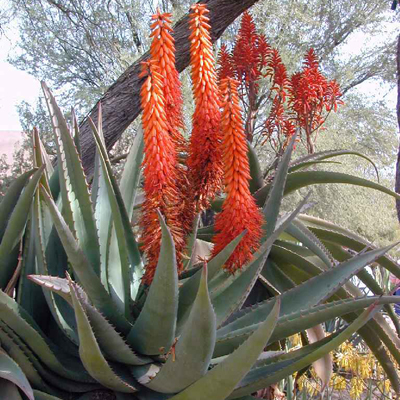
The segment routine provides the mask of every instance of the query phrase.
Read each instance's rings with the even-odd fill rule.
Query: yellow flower
[[[350,394],[351,398],[355,400],[359,398],[361,398],[360,397],[364,390],[364,381],[361,379],[357,377],[355,377],[351,379],[350,384],[351,388],[350,390]]]
[[[329,385],[335,390],[342,391],[346,389],[346,379],[343,377],[339,375],[335,374],[333,374],[330,381]]]
[[[382,393],[386,393],[390,392],[391,387],[390,380],[386,379],[387,380],[380,380],[377,385],[380,391],[384,392]]]
[[[293,347],[300,346],[302,346],[302,343],[300,334],[297,333],[297,334],[291,336],[290,339],[291,343]]]

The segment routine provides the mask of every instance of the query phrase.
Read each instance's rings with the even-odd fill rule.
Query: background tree
[[[118,125],[107,118],[105,126],[109,149],[121,136],[123,131],[139,112],[136,93],[141,83],[135,79],[135,64],[124,73],[127,67],[139,59],[148,48],[146,32],[150,15],[158,5],[164,11],[173,11],[176,20],[185,13],[192,1],[186,0],[164,1],[112,0],[105,2],[66,0],[9,0],[12,9],[18,17],[20,39],[9,59],[13,64],[46,81],[55,88],[65,110],[73,105],[78,107],[78,115],[84,115],[95,108],[95,102],[103,95],[103,106],[111,104],[115,118],[123,122]],[[344,93],[345,106],[340,113],[329,121],[317,141],[317,149],[355,147],[376,159],[383,157],[378,166],[387,180],[391,179],[390,168],[395,158],[395,115],[384,103],[366,102],[366,98],[356,95],[361,84],[373,80],[395,84],[395,47],[396,35],[393,30],[396,14],[390,11],[390,3],[370,0],[362,2],[307,0],[291,1],[263,0],[254,5],[251,10],[258,29],[265,35],[272,47],[277,47],[290,74],[299,69],[304,54],[312,46],[321,62],[322,72],[330,79],[337,79]],[[230,14],[231,19],[253,2],[235,2],[223,0],[210,0],[209,4],[214,6],[214,40],[220,35],[226,12],[225,6],[229,3],[233,10],[238,3],[246,5]],[[30,130],[33,122],[38,123],[43,108],[25,105],[19,107],[24,129]],[[334,200],[338,189],[332,186],[328,191],[318,192],[318,202],[331,201],[331,219],[337,217]],[[362,203],[351,187],[348,198],[350,216],[362,213]],[[89,133],[84,123],[82,130],[84,157],[88,166],[91,159]],[[226,29],[222,40],[230,47],[237,32],[238,23],[234,23]],[[132,135],[128,135],[113,148],[115,154],[121,154]],[[266,145],[257,149],[263,154],[266,166],[274,153]],[[185,106],[191,108],[190,92],[186,89]],[[371,226],[362,228],[372,236],[379,233]],[[342,168],[357,168],[361,175],[370,171],[357,165]],[[347,218],[348,226],[356,228],[355,217]],[[185,64],[178,54],[178,65],[181,70]],[[383,204],[384,198],[374,201]],[[119,81],[106,90],[120,76]],[[42,135],[47,128],[42,124]],[[264,87],[261,82],[260,96]],[[268,110],[262,108],[260,115]],[[394,225],[386,224],[388,230]],[[314,209],[317,214],[318,204]]]

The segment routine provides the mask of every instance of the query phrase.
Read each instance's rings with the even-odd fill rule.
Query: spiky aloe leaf
[[[314,306],[322,302],[330,297],[352,276],[367,265],[373,262],[395,246],[393,245],[380,249],[371,251],[358,255],[347,261],[310,279],[306,282],[293,288],[285,292],[280,296],[282,300],[281,312],[281,316]],[[233,330],[239,329],[262,321],[262,316],[272,308],[273,302],[268,300],[260,303],[248,310],[244,309],[239,312],[235,320],[221,329],[220,335],[226,334]]]
[[[62,377],[52,372],[52,370],[43,365],[40,360],[31,350],[25,342],[11,329],[6,324],[1,324],[1,328],[23,352],[46,383],[50,383],[53,388],[54,386],[55,393],[71,392],[84,392],[97,389],[101,386],[97,383],[84,383],[74,380],[70,380],[64,377]]]
[[[32,364],[28,357],[24,352],[12,339],[3,328],[4,324],[0,322],[0,339],[2,347],[5,351],[18,365],[29,382],[35,387],[48,392],[54,394],[54,390],[53,392],[44,381]]]
[[[273,244],[279,236],[289,225],[300,212],[308,200],[308,195],[291,214],[284,218],[276,230],[270,233],[250,264],[242,270],[233,275],[229,276],[221,270],[222,280],[217,275],[210,283],[210,289],[212,286],[212,300],[217,316],[217,326],[219,327],[231,316],[233,312],[240,308],[243,304],[254,285],[264,265]],[[273,226],[277,223],[273,217]],[[217,285],[212,283],[217,280]]]
[[[54,132],[58,158],[62,179],[61,186],[63,194],[63,208],[68,210],[65,215],[67,216],[66,221],[73,232],[76,232],[76,237],[87,258],[96,274],[100,277],[100,257],[98,236],[88,186],[78,152],[73,139],[69,128],[64,116],[50,91],[44,82],[42,82],[42,88],[44,93],[51,118]]]
[[[365,311],[348,327],[339,334],[333,337],[322,345],[318,342],[314,344],[313,351],[299,358],[295,358],[294,351],[292,355],[292,363],[287,360],[282,363],[270,363],[266,366],[257,368],[249,373],[240,383],[228,399],[234,399],[249,394],[266,387],[307,366],[319,359],[336,348],[342,343],[349,338],[369,320],[379,308],[372,306]]]
[[[46,301],[41,288],[31,282],[27,278],[28,274],[36,273],[36,260],[35,247],[36,235],[37,233],[35,228],[36,222],[31,212],[31,217],[28,222],[24,237],[25,245],[22,255],[21,268],[17,292],[17,301],[33,318],[41,327],[44,327],[47,323],[49,312]]]
[[[296,139],[296,135],[294,135],[283,155],[278,167],[269,191],[265,201],[259,202],[258,204],[263,207],[263,211],[266,224],[264,228],[265,234],[264,238],[267,238],[274,232],[284,192],[288,175],[288,169],[294,145]],[[257,198],[257,192],[254,196]]]
[[[291,225],[286,229],[286,233],[292,236],[296,239],[316,255],[329,267],[332,267],[334,264],[332,255],[329,252],[319,239],[303,224],[298,219],[297,221],[293,221]]]
[[[178,314],[177,331],[180,332],[181,328],[189,315],[190,309],[195,298],[195,294],[198,290],[202,274],[202,272],[198,271],[183,284],[179,291],[179,303]],[[227,261],[247,231],[244,231],[234,239],[220,252],[208,262],[208,281],[210,281],[221,269],[224,263]]]
[[[42,392],[38,390],[34,390],[33,392],[35,397],[35,400],[63,400],[58,397],[53,396],[46,393]]]
[[[0,378],[10,382],[19,387],[28,398],[30,400],[34,400],[33,391],[30,384],[25,375],[17,363],[8,355],[0,348]],[[3,397],[12,400],[14,400],[10,397]],[[1,390],[2,396],[4,396],[4,392]]]
[[[207,283],[207,268],[204,266],[201,280],[198,292],[189,316],[187,320],[173,352],[156,376],[145,385],[153,390],[164,393],[176,393],[181,391],[201,378],[207,371],[210,364],[214,348],[216,337],[216,319],[208,292]],[[193,351],[193,345],[195,345],[195,351]]]
[[[253,193],[260,189],[263,185],[263,179],[261,167],[256,153],[250,142],[247,142],[248,152],[247,154],[249,162],[250,172],[250,176],[251,178],[249,182],[249,188],[251,193]]]
[[[92,201],[95,207],[95,219],[99,237],[100,255],[100,277],[102,283],[108,292],[110,293],[108,279],[108,268],[107,264],[109,259],[109,246],[111,238],[110,237],[113,231],[112,212],[108,192],[106,178],[104,174],[100,159],[99,150],[96,149],[92,187],[91,190],[91,195]],[[102,109],[99,104],[98,115],[98,131],[102,132]],[[101,133],[100,132],[100,140],[105,140]],[[120,262],[119,258],[116,262]]]
[[[102,172],[107,189],[108,199],[110,203],[114,225],[115,235],[111,234],[109,248],[109,257],[114,257],[115,259],[108,259],[108,278],[113,299],[118,302],[120,308],[124,307],[126,317],[130,317],[129,305],[132,299],[131,292],[131,285],[138,288],[143,271],[143,266],[138,246],[135,240],[127,211],[117,183],[112,173],[111,167],[105,147],[102,138],[102,131],[99,132],[93,122],[89,118],[89,122],[93,133],[100,158],[102,168]]]
[[[3,398],[7,399],[8,400],[23,400],[18,390],[17,386],[12,383],[11,381],[0,378],[0,392]]]
[[[192,267],[194,260],[195,256],[194,252],[196,244],[197,238],[197,233],[201,214],[197,214],[197,215],[193,222],[193,226],[192,231],[187,241],[186,251],[187,259],[183,261],[184,266],[184,270],[190,269]]]
[[[165,354],[173,344],[175,337],[176,322],[178,307],[178,275],[177,271],[175,247],[171,234],[166,224],[162,215],[158,212],[162,231],[162,240],[159,258],[154,278],[149,290],[146,301],[140,314],[129,334],[127,340],[130,345],[141,353],[148,355]]]
[[[36,194],[33,206],[32,219],[32,232],[35,242],[35,254],[36,258],[35,263],[34,273],[64,276],[69,267],[67,256],[63,247],[52,220],[50,210],[39,190]],[[71,307],[62,300],[48,291],[42,291],[48,307],[54,319],[61,330],[73,343],[77,344],[78,340],[76,330],[75,316]]]
[[[100,312],[90,304],[82,288],[75,284],[75,290],[79,293],[82,306],[89,319],[98,342],[101,348],[111,360],[130,365],[143,365],[151,362],[151,359],[138,356],[133,352],[120,335]],[[36,275],[32,275],[28,277],[38,284],[60,295],[72,305],[72,299],[70,287],[67,279],[56,277]]]
[[[14,208],[8,221],[7,227],[2,238],[0,245],[0,288],[4,289],[7,285],[9,280],[13,274],[17,264],[16,256],[18,255],[19,247],[19,243],[23,234],[28,218],[30,209],[38,183],[45,167],[42,167],[35,172],[26,187],[24,191],[20,196]],[[10,210],[10,207],[6,208]]]
[[[271,337],[270,342],[272,343],[312,327],[325,321],[339,317],[352,312],[362,310],[373,304],[381,305],[400,302],[400,299],[396,299],[392,296],[373,296],[354,299],[339,300],[329,303],[316,306],[306,310],[302,310],[288,314],[278,319],[275,329]],[[217,340],[214,355],[216,357],[231,353],[235,349],[257,328],[259,324],[253,324],[243,328],[238,329],[223,335],[221,330],[217,331]]]
[[[49,177],[54,173],[54,169],[51,161],[48,155],[40,138],[38,130],[35,127],[33,130],[33,155],[34,167],[39,168],[43,165],[45,165],[45,169],[40,181],[40,184],[44,186],[46,190],[50,191],[49,182]]]
[[[337,183],[348,184],[374,189],[392,196],[397,199],[400,199],[400,195],[380,184],[361,178],[343,173],[326,171],[303,171],[299,172],[295,172],[288,174],[287,181],[284,192],[284,196],[304,187],[319,184]],[[271,189],[271,184],[267,184],[254,194],[258,204],[263,204],[268,195],[268,194]]]
[[[75,359],[69,357],[64,353],[52,345],[48,339],[28,313],[16,302],[0,290],[0,320],[6,325],[14,331],[18,333],[19,336],[45,364],[52,370],[62,376],[84,382],[93,382],[80,363]],[[61,364],[60,359],[64,359]]]
[[[236,386],[251,368],[266,345],[274,329],[279,314],[280,302],[278,298],[265,321],[246,342],[241,345],[238,349],[210,371],[203,377],[174,397],[170,400],[208,400],[212,398],[214,400],[222,400],[226,399]]]
[[[143,137],[143,132],[141,127],[139,127],[125,163],[121,178],[120,187],[121,195],[123,199],[129,218],[132,218],[133,210],[137,193],[137,188],[139,187],[141,172],[141,166],[143,158],[143,150],[144,146]]]
[[[130,329],[130,324],[116,309],[104,287],[101,283],[99,278],[93,270],[90,264],[58,210],[53,200],[45,190],[41,190],[48,206],[58,233],[64,248],[68,256],[68,259],[78,279],[94,304],[122,333],[127,334]]]
[[[368,157],[359,152],[346,150],[329,150],[327,151],[310,154],[303,157],[297,159],[291,163],[289,170],[290,173],[305,168],[309,166],[327,159],[344,155],[354,155],[364,159],[370,163],[374,168],[379,182],[379,176],[377,167],[375,163]]]
[[[8,223],[10,217],[17,203],[21,193],[26,184],[30,178],[38,169],[33,169],[26,172],[14,180],[10,187],[8,189],[5,195],[0,203],[0,242],[1,242]]]
[[[132,381],[122,378],[115,373],[104,357],[101,351],[93,331],[88,317],[83,307],[79,292],[72,281],[69,281],[73,306],[77,320],[78,332],[80,341],[79,350],[80,357],[86,369],[92,377],[106,387],[118,391],[128,393],[133,393],[137,391]]]
[[[351,249],[358,252],[359,252],[367,248],[375,249],[370,243],[358,235],[348,230],[327,221],[318,218],[302,215],[298,217],[319,239],[325,242],[331,242]],[[400,278],[400,266],[387,255],[385,255],[375,261],[388,270],[397,277]]]

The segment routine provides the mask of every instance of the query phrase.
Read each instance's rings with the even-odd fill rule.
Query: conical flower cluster
[[[167,13],[162,13],[158,10],[152,17],[151,27],[152,31],[151,35],[152,41],[150,49],[151,58],[160,68],[160,72],[162,76],[162,84],[165,103],[165,111],[168,124],[168,131],[173,142],[177,156],[183,153],[187,153],[187,143],[181,132],[184,127],[182,110],[183,106],[183,101],[179,74],[175,66],[175,41],[172,35],[173,30],[171,26],[171,14]],[[190,232],[192,225],[192,217],[193,211],[189,204],[189,186],[186,166],[181,164],[178,159],[177,168],[176,183],[180,200],[178,204],[180,225],[184,233]]]
[[[177,163],[175,144],[169,134],[168,126],[169,126],[165,110],[165,101],[163,93],[163,78],[155,61],[144,62],[142,76],[147,76],[141,90],[141,100],[143,112],[142,120],[144,139],[144,181],[145,201],[142,207],[142,216],[140,222],[142,229],[142,249],[146,252],[147,262],[147,268],[142,282],[150,284],[153,278],[158,261],[161,242],[161,229],[157,214],[157,208],[164,216],[173,236],[177,252],[178,264],[181,268],[180,252],[185,246],[183,235],[179,222],[178,213],[179,196],[176,185]]]
[[[252,253],[258,249],[262,233],[263,217],[252,196],[249,189],[250,170],[247,154],[247,147],[237,88],[239,83],[231,78],[226,78],[221,81],[220,89],[223,101],[221,124],[223,135],[222,147],[224,168],[224,178],[226,197],[222,211],[216,218],[215,228],[218,233],[214,238],[213,256],[217,254],[238,235],[245,230],[248,231],[226,263],[225,268],[233,273],[252,258]]]
[[[152,16],[151,28],[152,32],[150,36],[152,40],[150,49],[151,57],[162,70],[162,84],[165,103],[165,111],[170,135],[174,142],[175,146],[177,152],[181,152],[186,151],[186,142],[180,130],[184,128],[182,112],[183,101],[181,90],[181,83],[179,79],[179,74],[175,67],[175,48],[174,39],[171,34],[173,30],[171,26],[171,14],[167,13],[161,13],[157,9],[157,13]]]
[[[221,153],[220,108],[219,92],[210,34],[210,28],[207,7],[203,4],[192,5],[192,12],[190,16],[190,27],[191,33],[190,38],[191,46],[190,50],[192,73],[192,81],[195,104],[195,111],[193,115],[193,126],[189,149],[188,165],[189,169],[189,177],[192,188],[191,196],[197,211],[204,210],[220,189],[222,180],[222,163]]]

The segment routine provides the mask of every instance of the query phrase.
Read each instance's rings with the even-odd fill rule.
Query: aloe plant
[[[130,223],[140,180],[143,138],[139,131],[132,147],[119,186],[114,178],[103,141],[101,124],[93,127],[97,148],[97,164],[91,190],[86,180],[72,132],[50,91],[43,85],[53,123],[59,159],[56,171],[49,163],[36,131],[34,137],[34,169],[17,179],[0,206],[1,215],[2,289],[13,279],[23,233],[22,267],[14,298],[0,291],[0,328],[2,376],[2,392],[10,399],[21,399],[21,392],[30,399],[85,399],[95,393],[112,393],[118,399],[216,399],[251,398],[251,394],[309,365],[331,351],[357,331],[363,336],[385,368],[393,383],[398,379],[388,355],[379,348],[382,341],[399,360],[396,340],[380,317],[380,310],[397,301],[395,297],[384,294],[362,269],[375,261],[400,277],[399,266],[384,254],[392,247],[363,251],[368,244],[362,239],[328,223],[300,214],[307,207],[308,197],[289,215],[279,215],[279,208],[288,184],[297,181],[300,162],[290,163],[293,142],[286,151],[274,176],[273,183],[260,189],[269,193],[262,210],[267,223],[261,246],[249,263],[232,276],[221,268],[246,233],[242,233],[205,265],[189,265],[185,273],[178,276],[173,238],[163,216],[159,214],[162,242],[158,264],[152,284],[148,288],[141,283],[141,277],[146,266]],[[282,339],[337,317],[343,317],[350,325],[345,329],[290,353],[272,351]],[[368,297],[358,296],[349,279],[357,273],[377,295]],[[352,257],[343,248],[351,248],[361,253]],[[189,242],[194,243],[193,234],[205,236],[196,226]],[[254,294],[264,301],[253,304]]]
[[[325,183],[344,183],[365,186],[399,198],[397,194],[376,183],[346,175],[308,169],[344,154],[362,155],[341,150],[315,154],[290,162],[296,137],[292,138],[275,171],[264,181],[255,152],[244,140],[234,81],[227,78],[223,83],[225,98],[233,101],[224,103],[222,126],[228,127],[221,153],[212,147],[205,149],[211,157],[202,157],[203,148],[199,146],[188,151],[179,132],[174,131],[165,111],[160,74],[154,65],[157,61],[173,70],[173,59],[156,59],[144,64],[146,79],[142,89],[143,131],[138,131],[125,165],[120,183],[114,177],[104,142],[100,106],[97,124],[90,120],[97,151],[93,180],[89,183],[81,165],[78,127],[74,114],[69,125],[46,84],[43,88],[54,130],[58,162],[54,169],[35,130],[33,134],[33,169],[15,180],[0,206],[0,394],[10,400],[89,399],[102,395],[117,399],[162,400],[197,400],[252,399],[252,394],[298,371],[304,371],[358,332],[381,363],[395,390],[400,393],[399,377],[391,357],[400,362],[400,341],[381,314],[387,311],[399,333],[399,325],[392,308],[397,298],[386,294],[363,268],[376,262],[400,279],[400,267],[386,254],[393,246],[377,249],[363,239],[329,223],[303,214],[310,206],[308,196],[288,214],[280,213],[283,196],[304,187]],[[203,5],[195,5],[191,23],[195,88],[202,86],[201,76],[214,77],[207,35],[201,38],[195,36],[206,29],[206,10]],[[202,144],[203,127],[211,144],[218,129],[218,97],[211,84],[204,91],[195,89],[197,112],[203,120],[194,120],[194,143]],[[319,340],[313,339],[301,348],[287,353],[281,350],[280,343],[289,336],[306,330],[319,332]],[[216,226],[199,226],[199,212],[210,206],[230,220],[217,217]],[[206,261],[197,263],[195,249],[199,238],[217,244]],[[347,323],[346,328],[324,338],[320,323],[342,317]],[[189,152],[187,166],[175,164],[160,145]],[[179,185],[187,189],[189,185],[181,177],[188,169],[196,190],[187,197],[175,196]],[[211,201],[223,172],[226,178],[226,197]],[[364,297],[351,282],[355,274],[375,295]],[[141,208],[142,235],[138,235],[131,223],[135,208]],[[154,30],[168,25],[168,16],[157,13]],[[232,235],[231,226],[244,220],[248,224]],[[172,205],[180,208],[182,216],[191,210],[185,225]],[[167,38],[168,51],[160,51],[161,57],[173,54],[171,41]],[[146,195],[143,205],[137,199],[142,187]],[[171,73],[171,81],[176,91],[178,76]],[[169,191],[166,197],[158,190],[162,183]],[[157,43],[152,46],[153,56],[164,44]],[[207,74],[197,74],[199,66],[207,67]],[[158,134],[162,137],[157,145],[151,139]],[[164,131],[156,132],[162,126],[168,127],[170,136]],[[216,161],[215,165],[203,164],[204,159]],[[237,213],[229,214],[239,204],[243,205]]]

